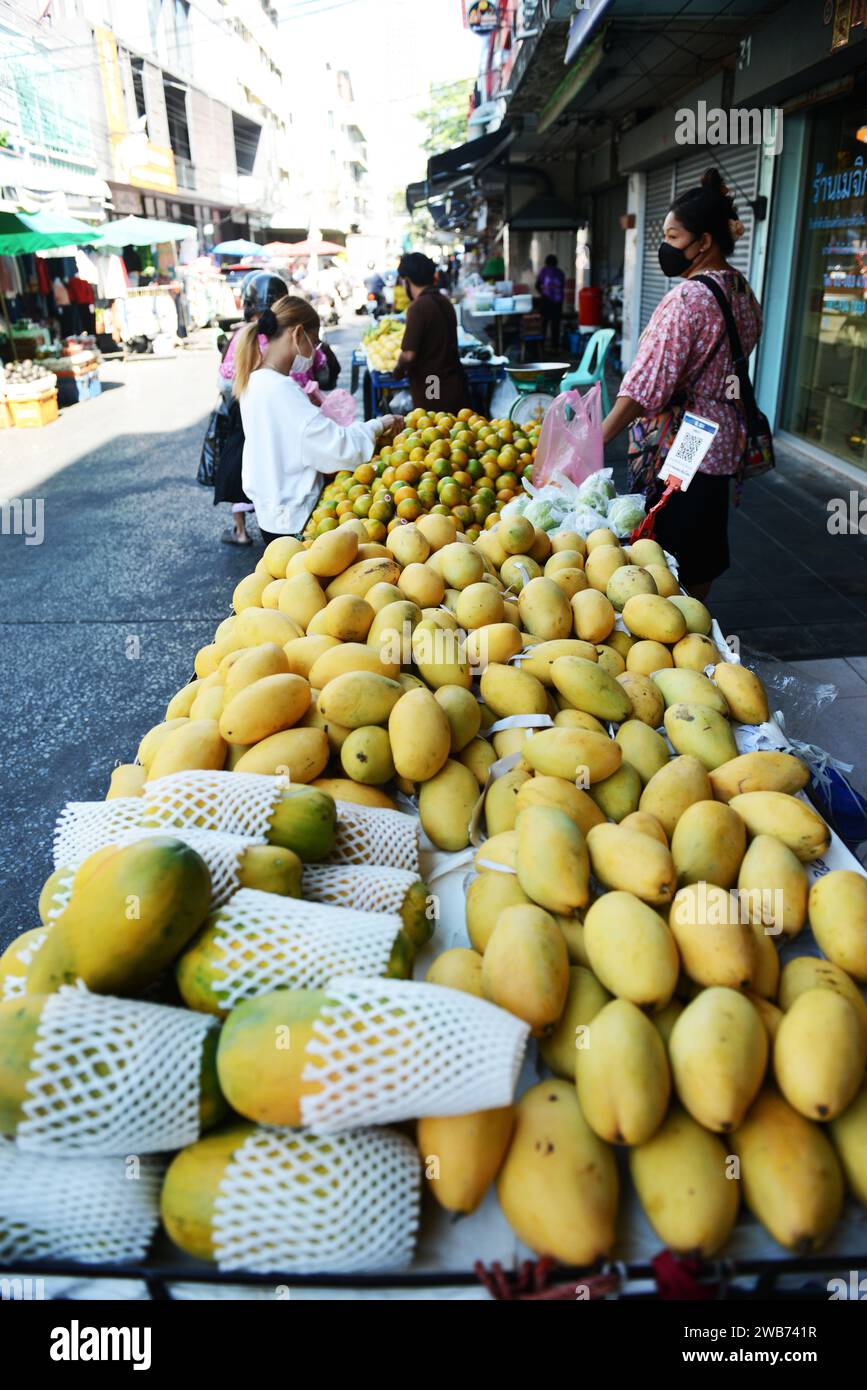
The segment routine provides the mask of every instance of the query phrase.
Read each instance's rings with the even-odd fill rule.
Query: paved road
[[[35,923],[38,890],[52,868],[51,839],[56,814],[68,799],[103,799],[114,763],[133,759],[142,732],[161,719],[169,697],[190,678],[194,653],[229,611],[232,590],[260,553],[219,544],[219,535],[228,518],[228,507],[213,508],[212,494],[196,484],[195,475],[206,419],[215,400],[216,351],[191,349],[174,359],[104,364],[104,395],[63,411],[58,422],[44,429],[0,433],[0,497],[38,499],[44,504],[44,540],[30,545],[23,535],[0,534],[0,581],[2,585],[0,699],[6,728],[0,765],[0,802],[4,832],[0,840],[0,946]],[[338,355],[346,359],[360,331],[354,324],[329,334]]]

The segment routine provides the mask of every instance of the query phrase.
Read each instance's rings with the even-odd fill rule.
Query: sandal
[[[243,546],[250,546],[253,544],[252,539],[249,535],[242,536],[236,531],[234,527],[228,527],[221,535],[221,542],[227,544]]]

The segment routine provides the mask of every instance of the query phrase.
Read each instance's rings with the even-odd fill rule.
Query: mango
[[[583,569],[585,561],[585,556],[580,549],[571,549],[566,546],[552,551],[552,555],[545,564],[544,573],[546,577],[551,577],[556,573],[566,568],[578,568]]]
[[[859,1014],[863,1026],[867,1030],[867,1002],[858,987],[847,973],[837,965],[820,957],[811,955],[790,958],[786,963],[781,974],[778,991],[778,1002],[781,1009],[787,1012],[801,994],[808,990],[823,988],[833,991],[851,1003]]]
[[[848,1185],[853,1195],[862,1206],[867,1206],[867,1080],[863,1080],[855,1098],[841,1114],[832,1119],[828,1127],[830,1136]]]
[[[395,767],[398,774],[416,782],[426,782],[440,772],[447,762],[451,748],[452,734],[447,714],[441,703],[429,691],[420,689],[403,693],[393,706],[388,717],[388,733]]]
[[[272,577],[269,572],[263,573],[255,572],[244,577],[235,587],[232,597],[232,605],[236,614],[239,614],[247,608],[260,606],[262,593]]]
[[[398,682],[370,671],[353,671],[334,678],[320,693],[317,703],[320,711],[324,718],[351,729],[387,723],[392,710],[404,693]]]
[[[438,955],[431,964],[425,976],[425,982],[442,986],[472,994],[480,998],[484,998],[481,981],[482,955],[475,950],[460,947],[447,950]]]
[[[400,668],[398,663],[383,659],[382,655],[365,643],[342,643],[323,652],[314,662],[310,669],[308,678],[311,686],[321,691],[332,681],[346,674],[368,673],[395,680]]]
[[[222,713],[224,702],[224,689],[220,686],[213,686],[199,692],[191,707],[190,718],[194,720],[205,719],[213,719],[219,721]]]
[[[549,914],[534,905],[508,907],[502,912],[488,940],[481,965],[481,986],[485,998],[521,1018],[537,1031],[549,1028],[559,1019],[565,1005],[569,983],[569,966],[566,945],[561,932]]]
[[[492,871],[483,871],[471,881],[466,896],[466,922],[468,935],[475,951],[483,954],[493,931],[502,913],[509,907],[529,904],[529,899],[521,888],[515,874]]]
[[[251,745],[294,725],[307,711],[310,701],[310,686],[303,677],[286,673],[265,676],[245,685],[228,700],[220,717],[219,727],[220,733],[227,743]]]
[[[569,638],[572,631],[572,612],[569,601],[563,591],[552,579],[541,576],[525,584],[520,593],[518,602],[519,614],[525,630],[544,641],[548,641]]]
[[[616,678],[625,673],[626,666],[624,657],[612,646],[608,644],[600,644],[595,648],[598,667],[612,677]]]
[[[518,784],[515,799],[516,813],[534,805],[551,806],[565,812],[575,823],[585,837],[592,826],[604,823],[605,815],[590,797],[571,782],[559,777],[550,777],[538,774],[530,778],[525,778]]]
[[[669,925],[677,943],[685,973],[700,985],[745,989],[753,985],[757,968],[757,947],[749,923],[742,920],[738,896],[711,882],[702,881],[680,888],[673,900],[669,915]]]
[[[618,538],[610,528],[597,528],[588,535],[586,543],[588,554],[601,547],[611,546],[621,550],[620,543]]]
[[[621,748],[623,759],[634,768],[645,786],[656,773],[668,765],[670,757],[668,746],[660,734],[643,721],[637,718],[625,720],[619,727],[614,739]]]
[[[602,984],[613,994],[645,1009],[660,1010],[668,1004],[677,983],[680,963],[674,938],[664,920],[653,909],[629,892],[615,890],[605,894],[594,902],[586,913],[584,921],[584,943],[591,968]]]
[[[705,881],[727,889],[735,884],[746,849],[746,831],[743,821],[730,807],[712,800],[695,802],[685,810],[677,822],[671,841],[671,849],[679,887]]]
[[[517,867],[519,884],[530,899],[540,906],[556,913],[568,914],[575,909],[587,906],[589,899],[589,859],[584,836],[572,818],[563,811],[552,806],[530,805],[519,813],[515,822],[518,838]]]
[[[503,517],[498,524],[497,531],[497,537],[500,544],[508,555],[524,555],[529,553],[529,549],[535,539],[535,529],[532,522],[522,515],[517,514]]]
[[[628,599],[638,594],[654,594],[658,592],[656,583],[649,571],[633,564],[622,565],[613,572],[606,587],[606,595],[616,611],[621,611]]]
[[[336,800],[375,808],[395,810],[399,809],[395,801],[378,787],[360,783],[349,778],[325,777],[318,777],[311,782],[310,786],[325,792]]]
[[[517,714],[539,714],[547,712],[547,702],[545,689],[540,681],[516,667],[492,663],[488,665],[480,680],[480,692],[483,700],[499,718]]]
[[[50,993],[80,978],[91,992],[103,994],[133,994],[156,978],[180,952],[207,916],[212,886],[205,860],[186,844],[169,836],[152,836],[117,850],[105,857],[86,881],[77,888],[65,910],[56,920],[29,971],[27,989],[30,994]]]
[[[557,914],[552,914],[560,929],[566,942],[570,965],[579,965],[589,970],[590,964],[584,941],[584,928],[580,913],[573,916],[565,916]]]
[[[671,570],[664,564],[649,563],[644,566],[645,571],[653,578],[658,593],[666,597],[671,597],[680,593],[680,586],[677,578]]]
[[[442,604],[446,591],[442,576],[437,572],[432,561],[426,564],[416,563],[409,564],[401,573],[397,581],[398,587],[402,597],[423,609]]]
[[[662,722],[664,713],[664,702],[660,692],[649,677],[629,670],[615,678],[627,694],[631,707],[630,719],[624,722],[638,721],[646,725],[652,730],[656,730]]]
[[[672,901],[676,888],[676,880],[674,864],[667,846],[649,836],[618,826],[605,823],[592,828],[586,838],[593,875],[607,887],[627,891],[654,907],[663,906]]]
[[[302,877],[303,867],[301,859],[292,851],[279,846],[267,845],[250,845],[244,852],[239,861],[238,886],[276,894],[298,898],[302,897]]]
[[[514,828],[518,813],[517,797],[521,786],[531,778],[529,774],[517,767],[493,781],[486,794],[485,801],[485,822],[488,834],[493,835]]]
[[[534,579],[542,576],[541,566],[528,555],[522,554],[508,557],[500,569],[499,576],[502,582],[511,593],[517,594]]]
[[[808,902],[809,921],[817,942],[826,956],[835,964],[862,983],[867,983],[867,880],[863,873],[850,870],[833,870],[814,882],[810,890]]]
[[[314,615],[326,607],[327,601],[324,591],[315,576],[306,571],[286,579],[278,600],[278,611],[305,631]]]
[[[670,645],[680,640],[686,633],[686,621],[682,612],[667,598],[653,594],[637,594],[624,605],[622,615],[627,630],[634,636]]]
[[[684,702],[671,705],[666,710],[664,721],[666,733],[678,754],[695,756],[709,772],[737,755],[737,748],[731,726],[725,717],[709,707],[701,704]]]
[[[191,707],[201,688],[202,682],[197,679],[191,682],[175,694],[169,702],[165,712],[164,721],[169,722],[179,717],[189,717]]]
[[[555,1074],[571,1081],[575,1081],[576,1063],[579,1048],[587,1045],[587,1025],[612,998],[587,967],[571,965],[569,969],[569,982],[565,1005],[559,1019],[550,1032],[539,1041],[539,1049],[542,1059]]]
[[[516,1106],[515,1132],[497,1181],[497,1193],[503,1213],[518,1238],[540,1256],[548,1256],[568,1266],[586,1266],[610,1255],[615,1243],[618,1200],[617,1168],[612,1152],[593,1132],[582,1113],[574,1086],[562,1079],[544,1081],[526,1091]]]
[[[481,555],[471,546],[456,541],[441,548],[438,554],[438,563],[439,571],[447,587],[461,591],[480,581],[485,571]]]
[[[597,663],[580,657],[564,656],[556,659],[551,668],[551,674],[555,685],[573,707],[588,713],[601,720],[619,722],[631,718],[632,706],[629,697],[623,687]]]
[[[808,880],[804,867],[795,854],[781,841],[770,835],[757,835],[751,842],[742,860],[737,879],[738,894],[751,922],[765,928],[771,928],[774,936],[794,937],[803,928],[807,913]]]
[[[425,619],[417,625],[412,635],[412,654],[420,676],[429,687],[434,690],[446,685],[458,686],[469,690],[472,684],[472,674],[463,635],[459,630],[449,630],[430,620]]]
[[[341,749],[341,764],[348,777],[359,783],[376,786],[391,780],[394,775],[394,766],[388,734],[385,729],[375,726],[363,726],[352,731],[343,743]]]
[[[662,670],[672,668],[674,663],[670,649],[660,642],[645,639],[639,640],[632,638],[633,643],[626,655],[627,671],[639,675],[651,677]]]
[[[606,736],[589,730],[556,727],[539,731],[524,744],[523,753],[526,762],[537,772],[550,776],[562,777],[573,783],[580,777],[584,785],[590,785],[612,775],[620,765],[622,758],[620,746]]]
[[[800,993],[785,1013],[776,1035],[773,1057],[775,1078],[782,1094],[793,1108],[810,1119],[824,1121],[840,1115],[855,1097],[862,1083],[867,1062],[867,1036],[857,1009],[841,995],[827,988],[814,988]]]
[[[729,803],[734,796],[744,793],[759,791],[774,791],[786,793],[793,793],[803,788],[809,780],[809,771],[801,760],[787,753],[771,751],[759,751],[740,755],[714,769],[709,775],[714,797],[719,801]]]
[[[607,778],[596,783],[589,788],[589,794],[608,819],[618,823],[638,808],[642,791],[641,780],[638,773],[625,759],[616,772]]]
[[[262,556],[265,568],[274,579],[281,579],[285,577],[286,567],[289,561],[293,556],[304,548],[302,542],[293,536],[280,536],[266,546]]]
[[[343,527],[316,537],[306,555],[306,567],[310,573],[320,578],[332,578],[344,571],[354,562],[358,554],[358,536],[351,530]]]
[[[575,594],[588,588],[586,576],[581,568],[575,567],[569,567],[556,570],[548,576],[566,596],[567,600],[571,600]],[[572,620],[572,611],[570,605],[570,624]]]
[[[656,671],[653,677],[653,682],[662,695],[666,708],[681,702],[709,707],[724,717],[728,717],[728,706],[726,700],[716,686],[702,673],[696,670],[681,668]]]
[[[419,811],[422,827],[430,839],[438,848],[454,852],[466,848],[469,843],[469,825],[479,793],[478,783],[470,770],[458,762],[448,759],[438,773],[422,783],[419,793]]]
[[[366,592],[365,599],[377,613],[393,602],[403,601],[404,597],[403,593],[397,585],[382,582],[375,585]]]
[[[110,784],[105,799],[107,801],[119,798],[142,796],[146,774],[146,767],[135,764],[120,764],[113,769],[110,778]]]
[[[769,709],[767,696],[763,683],[755,673],[738,663],[732,662],[720,662],[715,667],[713,677],[728,703],[732,719],[740,723],[756,725],[764,723],[769,719]]]
[[[235,764],[235,771],[289,776],[294,783],[307,783],[319,776],[327,764],[330,750],[327,736],[322,729],[297,727],[276,733],[247,748]]]
[[[614,628],[616,616],[613,606],[604,594],[592,589],[575,592],[570,602],[573,615],[573,626],[576,637],[594,644],[605,641]]]
[[[784,793],[759,791],[740,794],[731,798],[728,804],[744,821],[751,836],[763,834],[773,835],[787,845],[800,860],[808,862],[821,857],[828,850],[830,843],[830,832],[822,819],[806,802]]]
[[[720,661],[720,653],[718,647],[708,636],[696,633],[687,633],[672,649],[673,664],[677,668],[690,670],[696,673],[705,673],[707,667],[711,667]]]
[[[585,575],[591,588],[598,591],[607,597],[607,589],[614,573],[627,562],[619,545],[603,544],[590,549],[585,564]]]
[[[668,839],[662,826],[656,818],[648,813],[639,810],[631,813],[620,822],[620,828],[646,835],[668,848]]]
[[[254,647],[267,643],[274,643],[282,647],[290,640],[300,637],[304,634],[304,629],[298,622],[293,620],[282,611],[267,610],[256,608],[250,608],[239,614],[229,640],[229,650]]]
[[[681,612],[685,619],[688,632],[709,636],[712,630],[712,615],[705,605],[695,598],[684,595],[673,595],[670,600]]]
[[[662,566],[666,565],[665,553],[659,542],[649,538],[642,538],[631,543],[626,549],[631,564],[645,566],[652,563]]]
[[[706,769],[698,759],[687,754],[672,759],[657,772],[652,775],[646,784],[638,808],[655,816],[662,825],[670,842],[678,820],[688,806],[696,802],[711,799],[711,788]]]
[[[685,1004],[677,998],[673,998],[666,1007],[652,1016],[651,1020],[667,1048],[669,1043],[671,1032],[677,1019],[685,1008]]]
[[[158,751],[173,732],[185,726],[189,721],[188,716],[176,716],[152,727],[142,738],[139,743],[136,754],[137,761],[147,770],[154,759]]]
[[[425,514],[418,519],[417,525],[419,530],[428,542],[433,552],[454,541],[458,532],[453,518],[434,514]]]
[[[398,526],[386,536],[386,547],[395,557],[403,568],[412,563],[425,563],[431,552],[430,544],[417,526],[412,524],[405,526]]]
[[[392,557],[386,554],[362,559],[351,565],[330,582],[324,591],[328,600],[347,594],[362,598],[376,583],[399,583],[400,567]]]
[[[508,622],[503,621],[487,625],[468,634],[465,649],[466,659],[474,669],[484,670],[489,663],[505,664],[522,649],[522,636],[515,626]]]
[[[485,785],[490,768],[496,760],[496,754],[490,743],[483,738],[475,737],[458,756],[458,760],[468,767],[475,777],[480,787]]]
[[[741,1185],[746,1206],[780,1245],[801,1255],[820,1249],[840,1217],[844,1196],[843,1176],[834,1149],[819,1126],[803,1117],[772,1089],[763,1091],[732,1137],[732,1148],[740,1161]]]
[[[515,1123],[515,1112],[512,1106],[446,1117],[430,1117],[419,1119],[417,1127],[417,1145],[431,1193],[440,1206],[451,1212],[469,1214],[477,1209],[499,1170],[507,1152]]]
[[[713,1132],[725,1133],[738,1129],[760,1088],[768,1058],[767,1034],[756,1010],[743,994],[728,988],[713,987],[703,990],[684,1010],[674,1024],[669,1043],[669,1054],[675,1088],[681,1102],[697,1122]]]
[[[737,1217],[740,1197],[739,1184],[727,1176],[727,1153],[724,1145],[676,1104],[653,1136],[630,1151],[629,1160],[630,1174],[644,1212],[660,1240],[676,1255],[702,1259],[710,1258],[725,1246]]]
[[[614,999],[601,1009],[586,1028],[586,1044],[577,1049],[576,1080],[578,1097],[584,1117],[598,1136],[610,1143],[633,1145],[646,1142],[660,1126],[667,1110],[671,1087],[671,1078],[664,1044],[653,1024],[639,1008],[624,999]]]
[[[604,724],[593,715],[569,707],[563,696],[557,696],[562,706],[554,716],[554,725],[559,728],[574,728],[587,729],[607,736],[607,730]]]
[[[218,770],[223,767],[226,755],[226,743],[221,735],[217,721],[210,719],[186,720],[183,725],[171,731],[160,746],[149,765],[146,780],[150,781],[185,770]]]
[[[434,693],[435,702],[443,709],[449,724],[450,734],[450,751],[454,756],[461,752],[479,732],[481,718],[479,705],[473,694],[460,686],[442,686]]]

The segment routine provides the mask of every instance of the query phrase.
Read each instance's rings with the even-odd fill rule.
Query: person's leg
[[[247,513],[254,511],[253,504],[245,502],[237,502],[232,505],[232,513],[235,532],[242,542],[249,540],[246,523]]]

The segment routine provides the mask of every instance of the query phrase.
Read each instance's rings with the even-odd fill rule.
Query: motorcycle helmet
[[[283,279],[267,271],[253,271],[244,279],[242,287],[242,302],[245,321],[250,322],[254,317],[289,293],[289,288]]]

